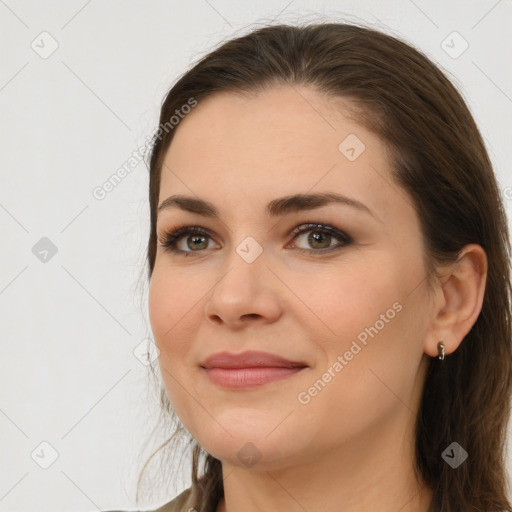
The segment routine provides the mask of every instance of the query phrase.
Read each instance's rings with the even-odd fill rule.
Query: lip
[[[212,383],[228,389],[250,389],[290,377],[308,368],[307,363],[300,361],[293,361],[271,353],[252,351],[238,353],[222,352],[214,354],[205,360],[200,366]]]
[[[225,351],[211,355],[199,365],[205,369],[216,368],[231,369],[254,368],[262,367],[275,368],[291,368],[304,367],[308,366],[304,361],[293,361],[272,353],[256,351],[247,351],[239,353],[233,353]]]

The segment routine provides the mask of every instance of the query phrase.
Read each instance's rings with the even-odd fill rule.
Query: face
[[[428,359],[424,352],[429,304],[425,290],[424,248],[418,218],[406,193],[393,182],[383,143],[374,135],[347,117],[347,100],[330,99],[307,87],[282,87],[257,95],[216,94],[206,99],[180,122],[162,168],[159,204],[171,196],[185,196],[210,203],[218,214],[174,203],[158,212],[157,239],[173,244],[166,248],[159,244],[149,290],[149,314],[155,341],[160,351],[159,364],[168,397],[181,421],[206,451],[222,461],[243,466],[251,455],[263,469],[306,462],[354,441],[373,437],[403,413],[411,397],[418,397],[423,384],[420,374]],[[260,350],[303,365],[302,369],[208,369],[201,366],[210,355],[226,351],[234,354]],[[334,194],[351,199],[346,202],[280,200],[301,194]],[[173,241],[168,239],[177,227],[195,227],[190,233],[182,233]]]

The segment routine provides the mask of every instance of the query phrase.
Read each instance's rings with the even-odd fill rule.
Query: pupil
[[[204,241],[205,239],[205,237],[201,236],[194,236],[192,237],[193,241],[192,243],[193,247],[198,247],[201,245],[201,241]]]
[[[322,233],[316,232],[316,234],[313,232],[310,236],[310,244],[311,242],[318,243],[318,241],[321,245],[323,237],[324,241],[328,240],[329,235],[326,235]],[[327,245],[328,247],[328,242]]]

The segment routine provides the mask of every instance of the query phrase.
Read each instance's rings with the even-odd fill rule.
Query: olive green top
[[[197,492],[196,494],[195,489],[193,486],[186,489],[181,493],[169,502],[165,504],[159,508],[149,512],[197,512],[194,507],[196,504]]]

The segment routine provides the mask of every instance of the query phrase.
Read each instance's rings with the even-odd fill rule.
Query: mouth
[[[242,353],[237,353],[222,352],[214,354],[205,360],[200,366],[212,383],[227,389],[248,389],[257,387],[291,377],[310,367],[305,362],[291,360],[275,354],[265,352],[247,351]]]
[[[309,367],[304,366],[286,367],[261,367],[229,368],[202,368],[207,375],[211,382],[222,387],[230,389],[247,389],[257,387],[290,377],[304,370]]]

